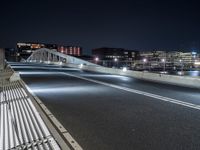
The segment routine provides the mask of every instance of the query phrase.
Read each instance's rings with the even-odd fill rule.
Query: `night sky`
[[[184,49],[194,51],[199,51],[200,45],[200,13],[198,1],[186,0],[174,0],[170,1],[154,0],[125,0],[119,1],[115,0],[70,0],[57,0],[53,1],[41,0],[9,0],[3,1],[1,0],[0,19],[0,47],[15,47],[16,42],[37,42],[52,43],[64,45],[75,45],[82,46],[86,54],[93,48],[104,47],[115,47],[131,49],[151,50],[152,49],[165,49],[169,50],[180,49]]]

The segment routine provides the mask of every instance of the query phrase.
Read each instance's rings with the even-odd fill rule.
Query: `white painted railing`
[[[60,64],[58,63],[75,64],[79,65],[82,64],[92,66],[100,66],[81,59],[68,55],[64,54],[61,53],[56,51],[57,50],[52,50],[44,48],[40,48],[42,49],[39,49],[33,52],[31,56],[27,59],[27,62],[39,62],[52,63],[56,63]]]

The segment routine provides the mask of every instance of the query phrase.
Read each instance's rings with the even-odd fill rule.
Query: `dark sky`
[[[40,42],[51,43],[55,43],[63,45],[77,45],[82,46],[85,52],[89,52],[93,48],[101,47],[105,46],[110,47],[118,47],[132,49],[152,49],[156,48],[161,49],[167,49],[172,50],[176,49],[199,50],[200,46],[200,9],[198,1],[186,0],[174,0],[170,1],[154,0],[123,0],[119,1],[115,0],[70,0],[57,0],[53,1],[49,0],[9,0],[3,1],[1,0],[0,19],[0,47],[14,47],[17,41],[22,41]]]

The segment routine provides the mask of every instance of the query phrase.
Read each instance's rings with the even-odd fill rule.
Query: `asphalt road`
[[[57,66],[43,66],[35,67],[34,65],[12,64],[14,69],[21,72],[21,77],[57,118],[71,134],[82,147],[87,150],[162,150],[196,150],[200,149],[200,110],[196,108],[200,103],[200,91],[196,89],[185,88],[181,87],[138,80],[133,78],[121,76],[106,74],[87,72],[78,69],[68,68],[61,68]],[[185,105],[180,102],[188,102]],[[189,105],[195,105],[194,108]],[[177,101],[179,103],[173,103]]]

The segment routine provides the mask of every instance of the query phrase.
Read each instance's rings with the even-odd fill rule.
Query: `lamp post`
[[[164,58],[161,60],[163,63],[163,70],[165,73],[165,62],[166,62]]]
[[[183,64],[181,58],[179,61],[181,64],[181,72],[183,72]]]
[[[117,62],[118,64],[118,59],[116,58],[114,58],[115,66],[118,67]]]
[[[145,57],[143,60],[143,69],[144,71],[144,66],[147,61],[147,59]]]
[[[100,57],[95,57],[95,63],[98,64],[99,58]]]

